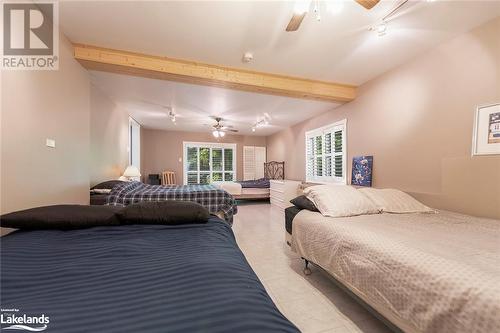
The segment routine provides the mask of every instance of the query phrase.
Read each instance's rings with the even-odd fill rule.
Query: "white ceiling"
[[[389,23],[387,34],[380,39],[374,31],[368,31],[368,27],[376,23],[391,10],[397,1],[383,1],[369,11],[351,0],[340,1],[344,8],[337,15],[326,12],[326,1],[321,2],[322,22],[317,22],[312,14],[308,14],[298,32],[285,32],[285,28],[293,12],[294,1],[69,1],[60,3],[60,23],[64,32],[71,41],[106,47],[243,68],[359,85],[421,53],[425,50],[459,33],[470,29],[500,14],[500,1],[410,1]],[[246,50],[254,53],[254,62],[244,65],[240,60]]]
[[[320,2],[322,20],[318,23],[312,14],[308,14],[297,32],[288,33],[284,30],[293,12],[294,1],[60,1],[60,23],[62,31],[74,42],[215,64],[330,81],[359,85],[419,55],[439,43],[500,15],[500,1],[410,1],[389,22],[386,36],[379,37],[376,32],[368,30],[395,6],[397,1],[383,1],[369,12],[352,0],[338,1],[344,8],[336,14],[327,11],[327,1]],[[271,115],[273,127],[263,129],[255,135],[266,135],[339,105],[182,84],[93,72],[93,82],[108,94],[147,127],[171,129],[173,125],[159,116],[165,109],[141,101],[145,101],[172,106],[182,117],[175,128],[185,130],[202,131],[209,115],[219,115],[225,117],[243,133],[249,133],[252,124],[267,111]],[[254,60],[249,64],[242,63],[241,58],[245,51],[254,53]]]
[[[150,128],[170,130],[201,131],[210,131],[212,126],[215,122],[210,116],[218,116],[224,118],[223,125],[231,125],[240,132],[238,134],[266,136],[313,116],[335,108],[338,104],[268,95],[203,86],[115,74],[91,71],[91,82],[118,104],[127,110],[132,117],[145,127]],[[252,125],[263,118],[266,113],[271,117],[268,125],[258,127],[255,133],[251,131]],[[175,124],[170,120],[168,114],[169,110],[162,106],[170,106],[177,115]]]

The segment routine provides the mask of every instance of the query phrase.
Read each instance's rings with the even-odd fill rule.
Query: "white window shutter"
[[[214,181],[234,181],[236,178],[236,144],[210,143],[204,143],[184,142],[184,184],[190,185],[193,184],[208,184]]]
[[[264,165],[266,162],[266,147],[255,147],[255,155],[254,153],[255,159],[255,179],[259,179],[264,177]]]
[[[346,148],[345,150],[346,138],[345,134],[346,126],[346,120],[345,120],[320,128],[306,132],[305,155],[306,153],[306,181],[311,182],[331,182],[346,183]]]
[[[243,180],[254,180],[255,178],[255,147],[253,146],[244,146],[243,151]]]

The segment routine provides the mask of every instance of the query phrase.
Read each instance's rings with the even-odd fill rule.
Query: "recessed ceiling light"
[[[253,54],[249,52],[245,52],[242,58],[242,61],[245,63],[250,63],[253,59]]]
[[[376,28],[376,29],[378,36],[384,36],[386,34],[387,30],[387,26],[386,22],[381,22]]]

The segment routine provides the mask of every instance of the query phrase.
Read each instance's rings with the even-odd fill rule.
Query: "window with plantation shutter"
[[[184,184],[190,185],[197,184],[209,184],[214,181],[233,181],[236,177],[236,160],[235,156],[236,152],[236,144],[208,143],[202,143],[184,142]]]
[[[305,136],[306,144],[306,182],[315,182],[326,183],[331,182],[346,183],[346,119],[333,124],[306,132]]]
[[[252,146],[243,146],[243,180],[252,180],[264,178],[264,165],[266,162],[266,147]]]

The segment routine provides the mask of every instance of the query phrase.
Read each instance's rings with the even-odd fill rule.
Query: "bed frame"
[[[309,260],[302,257],[304,261],[304,267],[303,271],[304,275],[311,275],[312,273],[311,269],[309,268],[309,264],[312,264],[320,270],[338,287],[348,294],[352,298],[359,304],[389,328],[392,332],[397,333],[403,333],[405,332],[398,327],[361,298],[348,287],[338,280],[332,275],[327,272],[327,271],[317,264]]]
[[[269,161],[271,162],[264,163],[264,172],[265,178],[276,180],[284,180],[285,171],[284,170],[284,161],[280,162],[274,161]]]
[[[284,161],[280,162],[275,161],[272,161],[264,163],[264,177],[268,179],[277,180],[284,180]],[[265,193],[255,193],[249,194],[233,195],[236,200],[261,200],[270,198],[270,193],[269,192]]]

